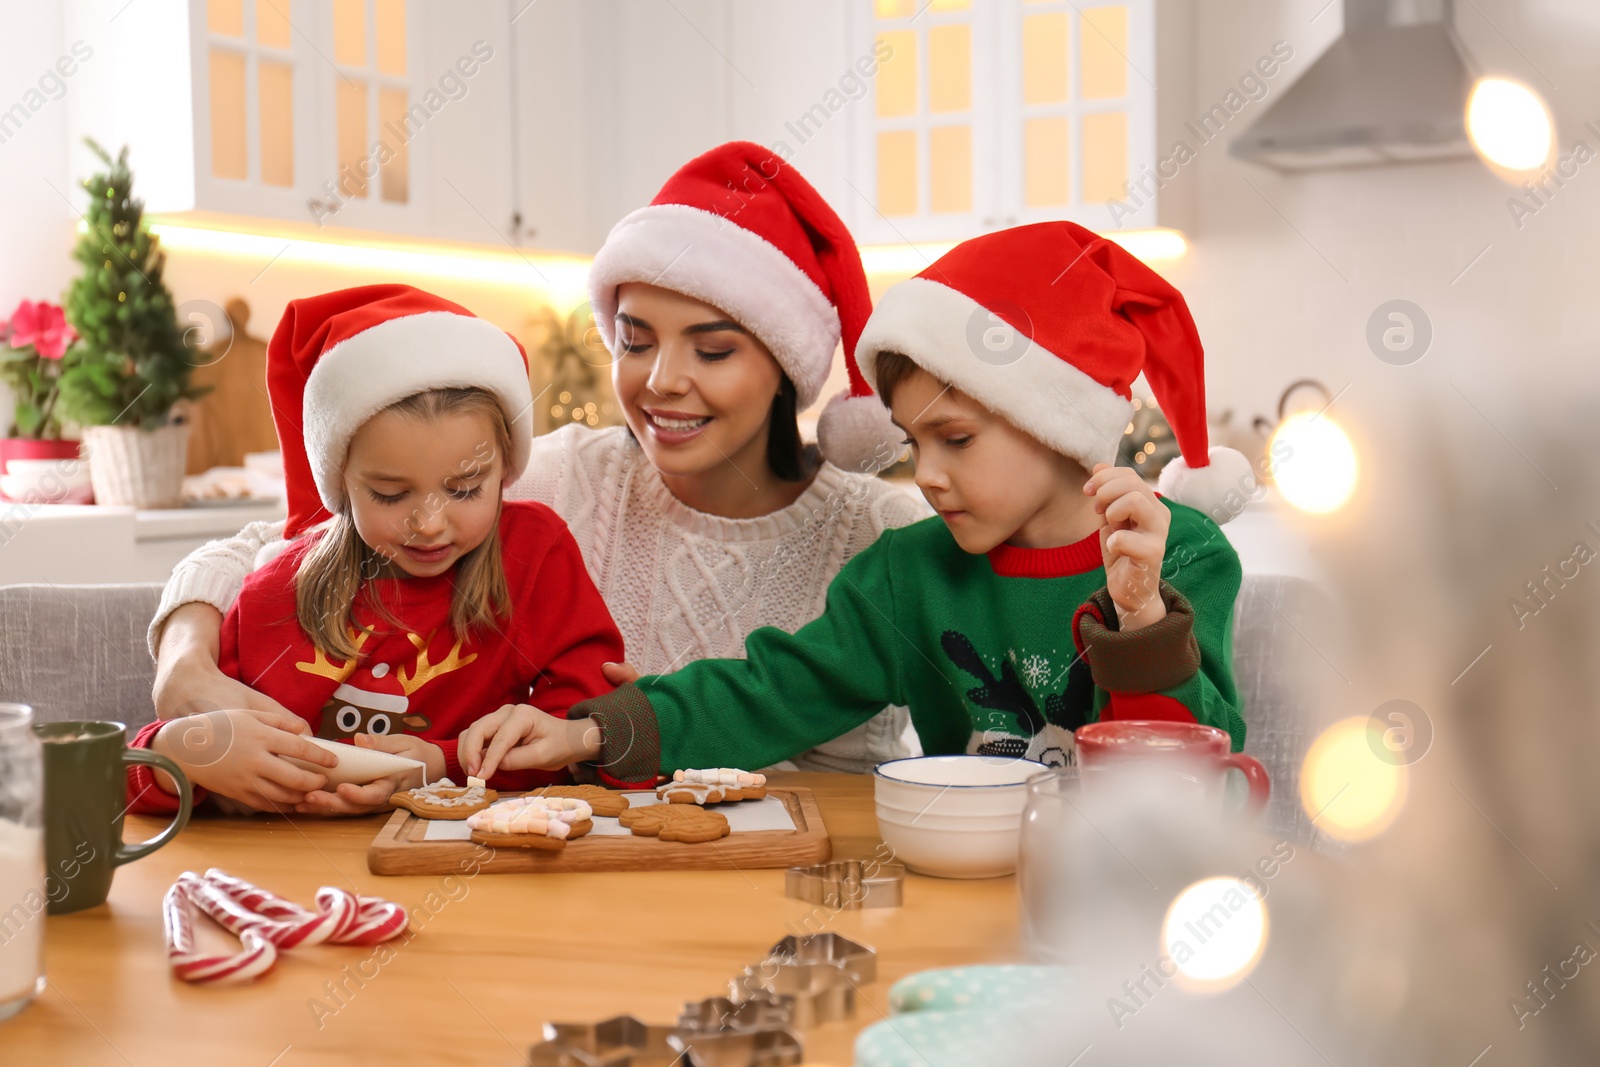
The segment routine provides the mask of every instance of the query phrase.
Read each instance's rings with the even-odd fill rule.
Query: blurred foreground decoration
[[[1575,437],[1600,408],[1593,397],[1528,400],[1477,388],[1472,403],[1441,403],[1438,384],[1365,391],[1341,411],[1371,452],[1361,492],[1335,517],[1300,517],[1297,524],[1329,567],[1345,624],[1339,637],[1303,627],[1321,705],[1319,737],[1306,756],[1299,797],[1323,842],[1315,847],[1132,802],[1065,810],[1048,896],[1026,903],[1024,921],[1035,957],[1065,964],[1077,986],[1023,1062],[1065,1064],[1092,1045],[1082,1064],[1458,1065],[1574,1065],[1600,1055],[1600,805],[1600,780],[1592,765],[1600,746],[1600,471]],[[1207,992],[1184,974],[1178,956],[1255,937],[1254,905],[1264,911],[1259,959],[1241,950],[1228,987]],[[1208,880],[1231,878],[1242,889],[1178,920],[1175,904]]]

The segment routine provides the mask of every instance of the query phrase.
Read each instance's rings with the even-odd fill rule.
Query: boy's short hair
[[[877,393],[885,406],[891,405],[894,390],[915,372],[924,369],[908,356],[900,352],[891,350],[884,350],[877,353],[875,364]]]

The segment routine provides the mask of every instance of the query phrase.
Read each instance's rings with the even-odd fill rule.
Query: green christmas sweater
[[[602,727],[603,745],[593,776],[612,785],[635,786],[685,767],[766,767],[849,731],[888,705],[906,705],[925,752],[1019,755],[1053,764],[1064,763],[1074,730],[1085,723],[1116,718],[1195,721],[1227,730],[1238,751],[1245,735],[1232,668],[1232,609],[1241,585],[1240,561],[1219,528],[1202,512],[1162,499],[1172,514],[1160,587],[1168,614],[1157,624],[1123,633],[1106,586],[1098,532],[1074,544],[1041,550],[1002,545],[984,556],[965,553],[939,518],[888,531],[848,562],[830,585],[823,614],[792,634],[771,626],[755,630],[746,639],[746,658],[698,660],[669,675],[650,676],[572,707],[570,717],[591,717]]]

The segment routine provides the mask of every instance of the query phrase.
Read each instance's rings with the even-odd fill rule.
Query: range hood
[[[1464,113],[1473,78],[1452,31],[1450,0],[1344,0],[1344,33],[1228,148],[1231,156],[1286,172],[1468,157],[1475,155],[1466,135]]]

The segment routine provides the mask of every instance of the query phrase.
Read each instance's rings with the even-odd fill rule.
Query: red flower
[[[32,345],[42,357],[53,360],[61,358],[67,346],[77,339],[76,331],[66,322],[63,309],[59,305],[23,300],[14,312],[10,321],[11,333],[10,344],[14,349]]]

